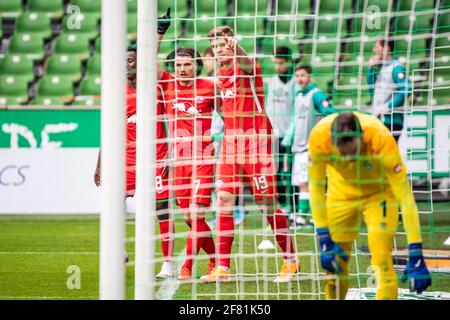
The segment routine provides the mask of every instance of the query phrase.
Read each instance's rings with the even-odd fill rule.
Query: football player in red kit
[[[155,185],[156,189],[157,213],[160,229],[162,250],[164,258],[163,266],[157,277],[168,277],[173,276],[172,264],[173,244],[173,219],[169,216],[168,209],[168,171],[165,164],[168,149],[165,124],[164,123],[163,105],[158,102],[157,107],[158,120],[157,121],[157,136],[158,142],[156,148],[156,164],[157,162]],[[130,196],[134,196],[136,183],[136,84],[137,48],[134,46],[129,46],[127,54],[127,74],[126,103],[126,117],[127,121],[126,128],[126,197]],[[94,177],[94,181],[97,186],[100,186],[100,152]],[[159,97],[162,94],[158,92]]]
[[[264,213],[276,236],[277,241],[284,255],[284,263],[275,281],[280,282],[288,282],[294,277],[298,270],[298,265],[291,237],[288,233],[287,219],[277,204],[276,171],[272,153],[272,127],[270,121],[263,108],[264,104],[263,82],[259,65],[239,46],[234,38],[233,30],[228,25],[212,29],[208,35],[216,58],[222,66],[218,72],[218,86],[221,98],[221,111],[225,125],[223,141],[216,174],[217,210],[218,228],[216,240],[218,244],[218,267],[209,275],[204,276],[200,279],[205,282],[230,281],[231,277],[230,266],[230,257],[234,233],[233,208],[235,197],[241,183],[250,183],[257,202]]]
[[[173,180],[177,205],[183,210],[185,220],[190,228],[186,246],[186,260],[179,273],[178,280],[190,280],[192,276],[193,257],[197,254],[201,247],[209,255],[210,261],[206,273],[209,274],[215,267],[215,247],[210,227],[206,222],[204,213],[210,206],[214,172],[213,146],[210,133],[212,112],[215,104],[215,84],[209,80],[198,78],[203,64],[200,56],[194,49],[178,47],[174,53],[174,59],[175,75],[165,71],[158,64],[158,75],[159,85],[163,91],[164,109],[168,123],[173,152],[174,168]],[[159,29],[159,44],[162,39],[165,31]]]

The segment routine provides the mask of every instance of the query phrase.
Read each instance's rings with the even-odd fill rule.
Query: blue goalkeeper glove
[[[401,281],[404,282],[409,279],[408,283],[410,291],[413,292],[421,293],[427,289],[431,284],[431,277],[426,265],[422,252],[422,243],[414,243],[408,245],[409,253],[409,259],[405,269],[402,276]]]
[[[339,257],[344,261],[348,261],[348,256],[340,246],[331,239],[328,228],[318,228],[317,232],[320,248],[320,256],[321,264],[322,268],[330,272],[335,273],[339,273],[339,266],[336,258]]]

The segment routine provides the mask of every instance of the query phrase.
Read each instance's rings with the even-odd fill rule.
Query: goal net
[[[377,40],[388,39],[394,41],[390,53],[403,68],[410,92],[394,113],[404,116],[404,126],[400,134],[399,146],[406,161],[410,180],[420,212],[421,227],[427,264],[432,273],[433,284],[423,296],[408,293],[406,284],[399,283],[399,299],[449,299],[450,248],[443,243],[450,236],[449,155],[450,103],[448,91],[450,84],[450,2],[443,0],[297,0],[293,1],[269,0],[231,0],[227,1],[203,0],[158,0],[158,16],[165,15],[167,7],[171,8],[171,25],[164,36],[158,56],[159,62],[165,70],[175,75],[172,52],[181,47],[193,48],[202,55],[204,67],[199,77],[219,81],[218,73],[220,66],[208,51],[211,44],[207,36],[210,30],[219,26],[228,25],[233,29],[239,45],[259,64],[264,83],[265,108],[272,100],[283,99],[284,92],[275,90],[272,78],[285,84],[292,79],[292,91],[296,93],[296,66],[310,66],[313,81],[336,110],[355,110],[372,113],[373,83],[368,82],[367,73]],[[228,283],[202,283],[199,278],[205,274],[210,259],[202,250],[195,256],[190,280],[178,282],[177,277],[186,258],[186,240],[190,232],[184,218],[189,210],[178,207],[176,193],[180,188],[195,189],[192,181],[181,186],[175,183],[177,157],[173,146],[181,139],[172,137],[169,128],[179,122],[178,113],[172,118],[165,118],[168,129],[169,159],[169,212],[174,221],[173,277],[161,279],[153,278],[157,299],[325,299],[324,285],[327,277],[321,266],[313,218],[305,206],[304,192],[292,180],[293,152],[279,144],[287,133],[283,133],[275,126],[273,155],[278,171],[279,204],[288,222],[300,268],[296,277],[289,283],[273,283],[283,264],[283,254],[260,206],[256,203],[250,183],[241,183],[235,186],[238,191],[233,209],[235,225],[230,267],[232,280]],[[349,299],[373,299],[376,286],[375,274],[370,265],[366,226],[362,223],[359,235],[351,250]],[[395,238],[393,258],[398,277],[405,266],[407,257],[406,235],[400,222]],[[206,220],[216,241],[218,225],[216,218],[217,202],[213,178],[211,204],[205,211]],[[222,134],[220,120],[215,113],[206,116],[212,119],[213,127],[207,134],[212,135],[216,151],[221,148]],[[290,48],[287,71],[280,78],[275,61],[279,47]],[[159,229],[156,228],[154,237],[156,250],[154,263],[156,274],[160,270],[164,260],[161,250]],[[295,112],[295,102],[288,113],[283,109],[270,109],[269,119],[292,119]],[[190,159],[194,177],[198,174],[195,169],[202,160],[193,155]],[[204,138],[195,133],[192,137],[187,137],[195,147]],[[189,214],[198,214],[201,209],[195,208]],[[197,97],[201,89],[194,86],[194,92]],[[216,166],[219,157],[217,151],[214,157]],[[395,89],[389,98],[395,100]],[[382,55],[385,59],[389,53],[385,50]],[[392,109],[387,114],[394,117]],[[314,114],[316,120],[321,114]]]

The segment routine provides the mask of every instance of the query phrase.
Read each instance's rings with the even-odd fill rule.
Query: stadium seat
[[[219,18],[218,19],[214,18],[202,18],[198,20],[190,20],[184,22],[185,28],[184,32],[181,36],[181,24],[177,26],[178,28],[176,32],[177,36],[175,36],[175,29],[173,25],[168,31],[172,28],[172,37],[177,39],[181,37],[184,38],[192,38],[195,36],[203,38],[206,38],[209,31],[213,29],[215,26],[219,26],[223,25],[223,20]],[[170,33],[168,37],[165,35],[164,39],[170,39]]]
[[[450,85],[450,66],[448,65],[444,67],[439,67],[434,69],[434,81],[433,83],[434,87],[444,87],[442,86],[449,87]]]
[[[32,60],[26,58],[26,56],[18,54],[7,54],[2,60],[0,64],[0,74],[5,75],[9,75],[20,76],[26,78],[29,83],[34,79],[34,66]]]
[[[27,58],[35,60],[40,60],[44,58],[44,45],[42,37],[38,35],[31,33],[16,33],[11,37],[11,41],[9,47],[9,53],[16,54],[24,54]]]
[[[438,38],[436,39],[435,44],[435,56],[438,57],[443,57],[445,56],[450,57],[450,36],[445,36],[447,37]]]
[[[73,86],[71,78],[66,76],[49,75],[45,75],[37,84],[37,97],[51,97],[56,98],[63,102],[71,101],[73,97]]]
[[[95,53],[97,54],[101,54],[101,37],[97,37],[95,40],[94,45]]]
[[[352,26],[352,36],[357,37],[363,33],[366,35],[371,36],[386,35],[389,31],[389,21],[386,15],[383,16],[368,16],[365,19],[361,17],[353,19],[351,24]]]
[[[431,33],[434,14],[419,14],[417,11],[409,16],[401,16],[396,18],[395,23],[395,34],[416,34]]]
[[[61,55],[54,55],[49,58],[47,62],[45,74],[50,76],[51,75],[58,75],[70,77],[71,80],[76,82],[80,80],[82,75],[81,72],[81,62],[76,56],[63,54]]]
[[[259,58],[258,61],[260,65],[261,69],[261,73],[263,77],[273,77],[271,76],[275,75],[275,67],[272,57],[262,57],[264,58]]]
[[[72,0],[72,5],[75,5],[79,7],[81,12],[85,14],[93,14],[97,16],[99,19],[101,16],[101,6],[102,0]]]
[[[397,56],[409,56],[416,59],[425,58],[429,51],[429,50],[426,46],[426,39],[414,39],[409,38],[405,39],[394,40],[394,48],[393,53]]]
[[[8,75],[0,76],[0,100],[5,99],[3,104],[5,105],[8,103],[22,104],[28,100],[28,81],[27,77]]]
[[[45,13],[37,12],[23,12],[18,18],[16,22],[16,31],[20,33],[32,33],[41,36],[42,39],[50,38],[52,34],[52,30],[51,21]]]
[[[436,32],[443,33],[450,32],[450,13],[439,14],[437,29]]]
[[[100,96],[101,94],[101,80],[100,76],[95,76],[91,77],[87,77],[82,80],[80,84],[80,95],[83,96]]]
[[[233,28],[235,32],[235,34],[240,35],[247,35],[258,36],[262,34],[264,34],[264,23],[263,18],[259,17],[252,17],[248,17],[236,18],[235,23]]]
[[[34,106],[61,106],[64,104],[63,103],[60,99],[53,97],[37,97],[35,98],[29,102],[29,105]]]
[[[22,12],[22,0],[0,0],[0,17],[3,18],[17,18]]]
[[[278,0],[274,0],[276,1],[274,6],[273,15],[286,15],[307,14],[311,14],[311,2],[309,1],[294,1]]]
[[[394,8],[393,3],[394,5],[394,0],[355,0],[355,7],[358,13],[359,12],[363,12],[365,8],[366,9],[373,8],[379,8],[380,12],[384,12],[393,11]]]
[[[271,1],[265,0],[252,1],[244,0],[234,0],[232,4],[232,15],[237,16],[243,16],[247,15],[254,16],[266,16],[270,15],[271,8],[268,8],[268,3]],[[236,8],[236,11],[233,9]]]
[[[298,53],[298,47],[294,42],[292,36],[291,38],[287,37],[274,37],[272,38],[264,38],[262,43],[263,45],[263,53],[269,55],[274,55],[275,52],[277,47],[281,46],[285,46],[290,47],[293,53]]]
[[[184,18],[189,14],[188,1],[189,0],[158,0],[158,16],[164,15],[165,14],[168,7],[172,8],[171,9],[171,16],[173,17],[180,18]]]
[[[94,55],[90,57],[87,63],[86,74],[88,76],[99,76],[101,73],[101,55],[99,54],[94,54]]]
[[[80,106],[84,106],[88,107],[99,106],[101,105],[101,101],[100,97],[96,96],[78,96],[76,97],[75,98],[75,102],[74,100],[73,105]]]
[[[127,0],[127,10],[129,14],[137,14],[137,0]]]
[[[61,18],[64,14],[63,7],[64,9],[64,0],[29,0],[28,3],[28,10],[34,12],[39,12],[45,14],[49,17],[52,18],[57,19]]]
[[[99,27],[98,18],[95,14],[83,13],[78,14],[70,15],[64,17],[62,25],[63,27],[63,32],[75,33],[76,34],[83,34],[89,38],[87,39],[93,39],[98,35],[99,31]]]
[[[321,0],[319,5],[318,7],[319,11],[315,13],[317,14],[315,15],[334,14],[351,14],[352,12],[352,1],[326,0]],[[316,8],[314,8],[314,11],[316,11]],[[341,9],[341,5],[342,3],[342,7]]]
[[[413,1],[409,0],[397,0],[397,7],[399,11],[408,11],[412,10],[416,11],[433,10],[435,6],[435,0],[417,0]]]
[[[55,54],[59,54],[76,55],[79,59],[84,60],[88,58],[90,53],[89,50],[89,41],[88,37],[82,34],[72,33],[63,33],[56,39],[55,44]]]
[[[201,18],[202,16],[215,17],[223,17],[228,15],[227,1],[206,0],[197,1],[193,2],[193,17],[197,18]]]
[[[128,39],[132,40],[136,40],[137,38],[137,14],[128,14],[127,21],[127,29]]]

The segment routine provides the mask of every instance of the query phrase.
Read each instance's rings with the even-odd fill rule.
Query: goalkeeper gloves
[[[422,252],[422,243],[414,243],[408,245],[409,253],[409,259],[401,279],[402,283],[409,279],[408,283],[410,291],[413,292],[421,293],[427,289],[431,284],[431,277],[426,265]]]
[[[317,232],[320,248],[320,257],[322,268],[330,272],[335,273],[339,273],[339,266],[337,261],[337,257],[340,257],[343,261],[348,261],[348,256],[340,246],[331,239],[328,228],[318,228]]]
[[[165,34],[167,30],[170,26],[171,22],[169,21],[171,20],[170,13],[170,8],[171,7],[167,8],[167,11],[165,15],[158,17],[158,34],[163,35]]]

